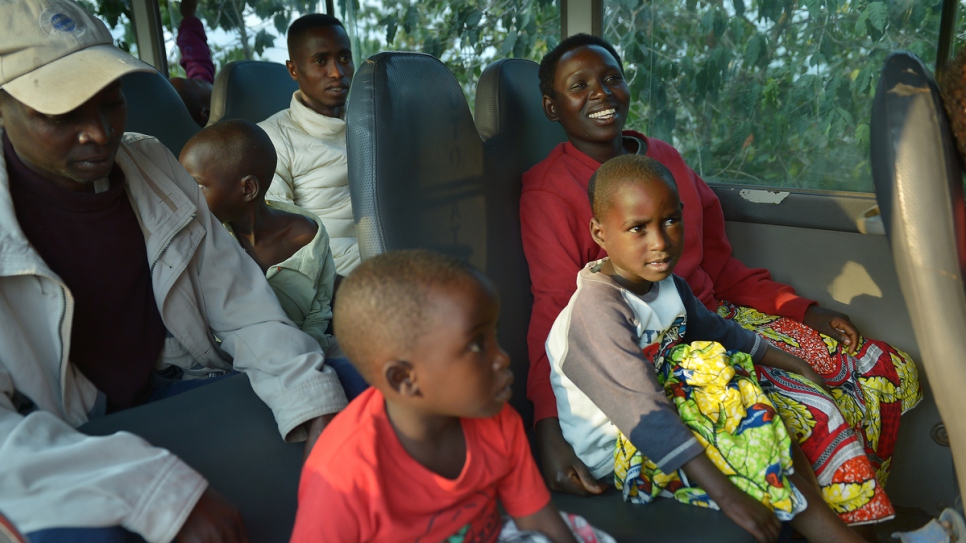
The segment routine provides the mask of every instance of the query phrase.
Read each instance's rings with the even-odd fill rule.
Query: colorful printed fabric
[[[917,405],[922,396],[916,365],[906,353],[880,341],[861,338],[857,355],[850,355],[844,347],[832,338],[821,334],[807,326],[791,319],[765,314],[748,307],[738,307],[726,302],[720,302],[717,311],[720,316],[732,320],[770,341],[773,345],[807,361],[832,389],[834,399],[849,425],[855,430],[874,469],[880,486],[886,484],[899,427],[900,416]]]
[[[719,343],[702,341],[675,347],[656,369],[658,379],[686,425],[691,429],[713,463],[739,488],[774,511],[781,520],[789,520],[807,507],[805,499],[786,477],[792,473],[791,440],[773,404],[758,385],[751,357],[744,353],[727,353]],[[615,486],[623,491],[625,500],[635,503],[647,503],[657,496],[670,497],[684,503],[717,509],[717,504],[701,489],[690,485],[682,469],[667,475],[637,450],[623,434],[619,434],[615,452]]]
[[[775,406],[789,433],[797,439],[805,455],[811,463],[826,503],[848,524],[859,524],[889,520],[895,515],[894,509],[877,477],[875,468],[866,454],[859,436],[843,416],[833,398],[818,385],[799,375],[764,366],[756,366],[759,384]]]
[[[610,535],[594,527],[581,516],[561,511],[560,515],[578,543],[617,543]],[[505,521],[498,538],[498,543],[553,543],[546,535],[533,531],[521,531],[516,525],[512,518],[506,517]],[[446,543],[463,543],[461,539],[450,538]]]

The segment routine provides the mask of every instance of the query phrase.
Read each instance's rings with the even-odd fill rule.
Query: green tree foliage
[[[934,67],[942,0],[605,0],[605,36],[623,55],[632,97],[628,126],[676,145],[690,165],[707,180],[787,187],[859,191],[872,191],[869,161],[869,117],[879,70],[888,52],[907,48]],[[336,0],[337,11],[349,31],[357,63],[380,50],[424,51],[441,59],[456,76],[472,106],[477,81],[486,64],[501,57],[539,59],[560,41],[560,0]],[[199,13],[208,25],[239,35],[236,43],[213,46],[216,64],[259,56],[275,39],[266,29],[269,23],[282,36],[294,16],[315,10],[320,3],[306,0],[200,0]],[[127,48],[134,43],[127,0],[95,0],[97,13],[111,25],[127,24],[120,46]],[[170,11],[178,20],[176,0],[159,0],[165,27],[175,30]],[[960,6],[958,28],[966,28],[966,8]],[[252,21],[262,21],[260,30],[251,27]]]
[[[508,57],[539,59],[560,40],[560,10],[556,0],[431,0],[427,1],[407,0],[340,0],[338,6],[342,18],[353,37],[354,54],[362,59],[384,50],[403,50],[424,52],[435,56],[445,63],[461,84],[472,107],[477,82],[484,67],[493,60]]]
[[[605,36],[622,51],[633,98],[630,126],[676,145],[688,163],[707,180],[820,189],[872,191],[869,157],[869,119],[878,73],[887,54],[896,49],[910,49],[931,66],[935,63],[942,0],[685,0],[669,1],[613,0],[607,3]]]
[[[277,34],[283,36],[294,16],[316,10],[317,2],[309,0],[198,0],[197,16],[206,23],[208,29],[221,29],[238,38],[227,44],[210,44],[217,69],[230,61],[256,58],[261,56],[266,49],[273,46],[276,36],[267,30],[267,25],[261,24],[259,29],[252,28],[253,21],[270,22]],[[126,51],[133,52],[136,41],[131,21],[133,17],[129,0],[80,0],[81,4],[92,13],[100,17],[113,29],[120,27],[124,28],[124,38],[117,40],[117,45]],[[159,0],[162,26],[175,36],[180,22],[179,3],[173,0]],[[169,71],[171,76],[185,75],[178,65],[179,55],[177,48],[170,48]]]

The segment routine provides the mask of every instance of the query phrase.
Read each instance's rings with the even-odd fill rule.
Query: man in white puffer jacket
[[[272,409],[282,438],[290,441],[313,440],[347,401],[334,371],[327,366],[316,342],[298,330],[285,316],[263,274],[211,214],[198,187],[169,151],[152,137],[123,133],[128,111],[118,78],[129,72],[154,70],[113,46],[108,28],[70,0],[22,0],[0,3],[0,290],[0,510],[33,541],[129,541],[142,537],[148,541],[247,541],[238,512],[209,488],[204,478],[174,455],[126,432],[98,438],[81,434],[74,429],[100,413],[138,405],[158,396],[152,370],[164,361],[244,372],[258,396]]]
[[[342,24],[337,18],[323,14],[309,14],[293,22],[288,31],[287,40],[290,59],[285,62],[291,76],[300,87],[293,95],[290,107],[259,123],[273,141],[278,157],[275,177],[265,198],[293,204],[309,211],[320,218],[329,236],[332,255],[339,275],[343,277],[359,264],[360,258],[352,213],[348,182],[346,143],[345,105],[354,70],[350,41]]]

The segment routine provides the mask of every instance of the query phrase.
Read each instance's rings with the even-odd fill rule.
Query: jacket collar
[[[290,111],[294,122],[304,131],[311,136],[328,140],[338,137],[344,137],[346,126],[344,119],[330,117],[317,113],[301,102],[301,92],[297,89],[293,94],[290,106]]]

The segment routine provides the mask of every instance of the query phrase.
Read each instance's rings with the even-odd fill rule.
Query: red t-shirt
[[[384,396],[377,390],[370,388],[354,400],[325,430],[303,468],[299,491],[299,506],[291,542],[317,543],[406,541],[436,543],[457,535],[467,542],[496,542],[502,524],[496,501],[514,518],[533,515],[549,503],[550,497],[533,460],[520,417],[507,403],[497,416],[486,419],[461,419],[466,444],[466,461],[458,478],[450,480],[432,472],[411,458],[399,442],[386,413]]]
[[[530,272],[534,302],[528,335],[530,367],[527,382],[529,399],[535,404],[534,421],[557,416],[556,402],[550,382],[550,368],[545,349],[545,343],[553,323],[576,289],[576,276],[586,263],[602,258],[607,254],[591,239],[589,227],[592,213],[587,194],[589,179],[601,164],[566,142],[557,146],[547,157],[523,175],[520,213],[523,245]],[[726,235],[722,208],[714,192],[684,161],[676,149],[664,142],[633,131],[624,131],[625,135],[637,137],[647,143],[646,155],[664,164],[674,176],[684,208],[685,247],[674,273],[686,280],[695,296],[713,312],[719,299],[801,321],[807,308],[813,301],[797,296],[791,287],[771,280],[769,272],[764,269],[748,268],[732,256],[732,249]]]

